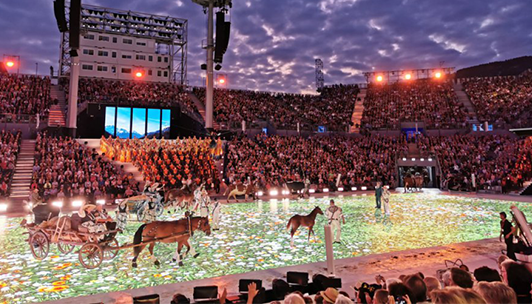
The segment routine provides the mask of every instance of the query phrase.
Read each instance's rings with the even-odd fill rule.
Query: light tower
[[[213,71],[214,61],[214,41],[213,37],[214,31],[214,8],[226,9],[232,7],[232,0],[193,0],[191,1],[203,7],[207,14],[208,21],[207,36],[207,43],[206,50],[207,54],[206,59],[206,97],[205,112],[206,110],[205,125],[206,129],[213,129],[213,93],[214,75]],[[221,29],[217,29],[217,34],[221,32]],[[220,44],[218,34],[217,36],[217,42]],[[227,31],[227,39],[229,34]]]

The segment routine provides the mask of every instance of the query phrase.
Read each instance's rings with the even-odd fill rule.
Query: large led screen
[[[139,138],[139,139],[143,138],[146,134],[146,109],[144,108],[133,108],[132,123],[132,128],[131,137],[134,138]]]
[[[168,139],[170,138],[171,115],[171,114],[169,109],[164,109],[162,110],[161,129],[162,133],[162,137]]]
[[[123,138],[127,139],[130,138],[131,118],[131,108],[124,108],[121,107],[117,108],[116,130],[116,137]]]
[[[159,109],[148,109],[147,122],[147,137],[150,138],[159,138],[160,131],[161,125],[161,110]]]
[[[106,137],[110,135],[113,136],[115,135],[115,120],[116,108],[114,107],[106,107],[105,120],[105,130],[106,134],[105,135]]]

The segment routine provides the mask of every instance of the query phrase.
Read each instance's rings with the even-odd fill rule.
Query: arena
[[[521,24],[529,24],[530,3],[507,5],[494,0],[487,13],[477,4],[388,4],[396,10],[383,16],[385,4],[366,1],[309,1],[303,7],[291,1],[265,5],[264,1],[203,0],[143,2],[57,0],[34,5],[42,16],[30,15],[21,3],[10,4],[17,14],[0,10],[8,31],[1,33],[3,57],[0,66],[0,303],[329,303],[409,304],[414,303],[532,303],[532,231],[527,220],[532,214],[532,57],[517,52],[531,48],[532,44]],[[466,24],[475,34],[463,32]],[[30,19],[41,26],[28,25]]]

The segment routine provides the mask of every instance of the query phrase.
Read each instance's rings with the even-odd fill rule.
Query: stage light
[[[72,206],[75,207],[81,207],[83,205],[83,201],[79,200],[76,200],[72,202]]]
[[[366,191],[367,189],[367,187],[366,186],[362,186],[361,189],[362,191]]]
[[[415,158],[410,159],[413,161],[414,161],[417,159]]]
[[[315,193],[315,189],[309,189],[309,193],[311,194]]]
[[[139,71],[135,73],[135,75],[137,78],[141,78],[143,75],[143,73]]]
[[[401,159],[404,161],[408,160],[404,157]]]
[[[411,78],[411,74],[406,74],[405,77],[406,80],[410,80]]]
[[[440,72],[436,72],[435,75],[436,78],[441,78],[442,74]]]
[[[96,204],[101,205],[105,205],[105,201],[106,203],[105,199],[100,199],[96,201]]]
[[[52,206],[60,208],[62,208],[63,204],[63,202],[61,201],[54,201],[53,203],[52,201]]]
[[[432,160],[432,158],[428,158],[428,161],[431,162]]]
[[[420,162],[421,160],[423,163],[424,159],[425,158],[420,158]]]
[[[329,191],[329,189],[328,188],[324,188],[323,191],[324,193],[328,193]]]
[[[338,190],[339,192],[343,192],[344,190],[344,188],[343,187],[339,187]]]
[[[219,83],[223,85],[225,83],[225,79],[221,78],[220,80],[219,78]]]
[[[260,198],[261,197],[264,195],[263,191],[258,191],[257,194]]]
[[[378,75],[376,78],[377,81],[380,82],[384,79],[383,78],[381,75]]]
[[[282,195],[288,195],[291,193],[287,190],[282,190]]]
[[[16,64],[12,61],[8,61],[6,64],[6,66],[10,68],[14,66]]]
[[[8,207],[8,204],[6,203],[1,203],[0,206],[0,212],[6,212]]]
[[[278,190],[274,189],[273,189],[269,191],[269,195],[272,196],[277,196],[279,194]]]
[[[351,191],[357,191],[357,187],[351,187]]]

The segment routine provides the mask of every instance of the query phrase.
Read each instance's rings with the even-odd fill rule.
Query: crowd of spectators
[[[283,279],[273,279],[271,283],[271,290],[253,283],[248,284],[246,293],[242,293],[237,296],[228,296],[227,288],[221,290],[215,303],[227,303],[316,304],[429,304],[532,304],[531,292],[532,274],[526,265],[518,263],[509,259],[505,256],[500,256],[498,260],[498,270],[484,266],[477,268],[471,273],[466,265],[450,268],[437,276],[427,276],[421,272],[400,275],[396,278],[390,278],[386,279],[380,275],[375,276],[375,283],[358,281],[350,291],[329,287],[329,278],[321,274],[313,274],[312,281],[302,285],[291,285]],[[194,303],[185,295],[181,293],[175,293],[170,304],[185,304]],[[133,303],[133,297],[125,295],[116,303]]]
[[[206,139],[198,139],[194,138],[171,140],[165,140],[102,138],[100,144],[102,151],[112,158],[125,162],[132,162],[139,170],[143,175],[145,180],[165,185],[167,189],[180,188],[185,184],[190,185],[194,182],[197,186],[205,182],[206,190],[219,189],[219,178],[213,156],[217,154],[221,154],[221,140],[216,144],[210,138]]]
[[[528,71],[518,76],[513,76],[486,78],[481,78],[465,81],[463,85],[466,93],[475,107],[478,115],[478,119],[482,122],[486,121],[498,128],[517,127],[528,127],[532,126],[532,72]]]
[[[10,114],[15,117],[18,115],[36,115],[34,114],[46,115],[52,102],[50,95],[50,78],[48,77],[26,75],[6,74],[0,74],[0,114]]]
[[[532,141],[528,139],[514,139],[504,136],[491,135],[481,136],[456,135],[450,136],[418,137],[418,146],[422,153],[437,154],[442,172],[443,189],[464,190],[491,189],[496,190],[496,186],[505,193],[517,188],[523,187],[523,182],[532,179]],[[472,174],[474,174],[474,185]]]
[[[340,187],[347,189],[364,186],[371,187],[377,179],[396,188],[395,162],[398,156],[406,152],[407,146],[404,137],[367,136],[363,137],[330,137],[318,136],[307,138],[257,135],[253,138],[235,138],[228,145],[226,174],[230,183],[251,181],[261,188],[266,190],[272,187],[278,187],[289,181],[302,181],[308,178],[313,185],[317,185],[318,191],[324,188],[334,190]],[[340,181],[337,187],[337,179],[340,174]]]
[[[214,110],[215,120],[223,126],[230,128],[240,128],[244,120],[248,128],[258,121],[267,121],[274,124],[277,129],[290,130],[297,130],[298,122],[300,130],[317,130],[318,126],[325,126],[327,130],[336,131],[347,131],[351,121],[355,100],[359,90],[357,86],[349,85],[336,85],[322,89],[321,95],[311,95],[249,91],[245,90],[214,89]],[[205,88],[194,88],[194,94],[205,104]]]
[[[408,82],[400,82],[392,84],[372,84],[368,87],[364,104],[364,110],[361,122],[361,127],[367,130],[390,129],[400,129],[400,122],[424,122],[427,129],[457,129],[466,127],[466,111],[464,105],[459,102],[453,88],[452,84],[448,82],[432,80],[419,80]]]
[[[21,137],[21,132],[9,132],[3,129],[0,133],[0,174],[1,172],[0,181],[0,197],[5,197],[9,196],[10,192],[10,186],[14,171],[15,167],[16,160],[20,149]]]
[[[198,113],[198,109],[190,98],[184,86],[172,83],[162,82],[133,81],[125,80],[113,80],[93,78],[80,78],[79,85],[79,103],[85,102],[126,106],[159,107],[174,107],[178,106],[189,113]],[[64,89],[68,92],[68,85]]]
[[[68,137],[52,137],[44,133],[39,133],[36,140],[35,159],[31,188],[33,192],[36,188],[43,199],[54,198],[68,198],[80,195],[92,198],[114,198],[121,197],[127,193],[131,195],[134,191],[138,191],[138,184],[131,174],[127,174],[97,153],[95,149],[90,149],[76,140]]]

